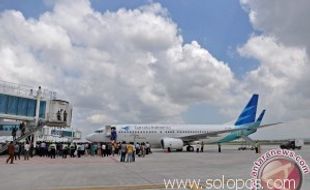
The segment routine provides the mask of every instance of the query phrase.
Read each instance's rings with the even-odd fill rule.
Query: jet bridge
[[[72,108],[71,104],[67,101],[56,98],[56,93],[54,92],[40,87],[36,90],[28,86],[8,82],[0,81],[0,121],[22,122],[26,123],[27,129],[26,131],[31,132],[28,136],[29,136],[40,130],[40,124],[44,123],[44,126],[53,127],[60,127],[65,128],[71,126],[72,114]],[[4,128],[3,126],[3,122],[0,122],[0,130]],[[12,129],[7,131],[10,135]]]
[[[0,120],[7,119],[17,121],[31,122],[36,120],[36,117],[41,120],[45,122],[47,126],[60,127],[71,127],[72,111],[72,107],[69,102],[61,99],[56,99],[56,93],[40,87],[35,92],[32,88],[22,85],[0,81]]]

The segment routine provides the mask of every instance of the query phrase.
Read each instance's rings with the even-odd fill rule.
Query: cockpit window
[[[103,130],[96,130],[95,133],[103,133]]]

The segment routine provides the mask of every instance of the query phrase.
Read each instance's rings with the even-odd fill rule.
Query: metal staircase
[[[36,127],[32,128],[26,133],[22,136],[18,137],[17,139],[13,141],[13,144],[17,144],[16,143],[27,138],[33,134],[40,129],[42,129],[42,128],[45,124],[43,122],[39,122],[39,123]],[[0,151],[0,155],[1,154],[7,150],[8,146],[8,144],[4,145]]]

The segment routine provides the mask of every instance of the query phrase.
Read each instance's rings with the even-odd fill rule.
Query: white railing
[[[0,93],[2,93],[19,96],[34,98],[36,96],[37,92],[36,88],[26,85],[23,85],[15,83],[3,81],[0,80]],[[56,99],[56,92],[48,90],[49,89],[42,89],[42,98],[47,99]]]

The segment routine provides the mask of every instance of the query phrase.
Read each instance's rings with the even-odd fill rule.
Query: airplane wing
[[[237,131],[246,130],[252,130],[252,129],[247,127],[243,127],[241,128],[226,129],[224,130],[214,131],[201,134],[198,134],[186,136],[180,137],[184,142],[197,141],[195,140],[205,139],[209,137],[216,137],[220,134],[233,132]],[[282,122],[275,122],[277,123],[273,123],[261,125],[256,129],[264,128],[276,125],[282,124]]]
[[[181,139],[185,142],[194,141],[207,138],[210,137],[215,137],[219,135],[220,134],[224,133],[228,133],[236,131],[245,130],[250,129],[246,127],[242,127],[244,128],[239,128],[227,129],[216,131],[211,131],[206,133],[191,135],[180,137],[180,139]]]
[[[276,125],[282,124],[284,122],[275,122],[277,123],[273,123],[261,125],[258,127],[258,129],[263,128],[264,128]]]

